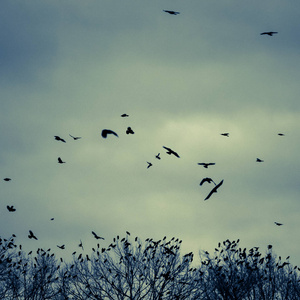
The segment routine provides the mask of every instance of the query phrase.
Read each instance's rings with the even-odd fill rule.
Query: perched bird
[[[205,179],[204,177],[200,183],[200,185],[201,187],[203,183],[206,182],[210,183],[213,182],[216,186],[216,183],[210,178],[206,177]]]
[[[271,32],[263,32],[259,35],[266,35],[273,36],[273,34],[277,34],[279,32],[275,32],[269,31]]]
[[[83,251],[84,249],[83,244],[81,240],[80,239],[80,244],[78,246],[82,248]]]
[[[160,157],[160,153],[158,153],[155,157],[160,160],[161,158]]]
[[[62,160],[59,156],[58,158],[58,163],[60,164],[67,163],[63,161]]]
[[[7,181],[11,181],[11,178],[4,178],[3,180],[9,182]]]
[[[204,168],[208,168],[208,166],[213,165],[215,165],[215,163],[198,163],[198,165],[203,165]]]
[[[130,128],[132,127],[128,127],[126,131],[126,134],[134,134],[134,131]]]
[[[28,238],[30,239],[34,238],[32,239],[38,240],[38,239],[33,233],[30,229],[29,232]]]
[[[8,206],[7,204],[7,208],[9,212],[13,212],[16,211],[16,210],[12,204],[12,206]]]
[[[64,142],[65,144],[66,142],[66,141],[58,136],[54,136],[55,138],[55,140]]]
[[[92,232],[92,233],[96,239],[103,239],[104,241],[104,238],[99,236],[93,231]]]
[[[278,133],[279,136],[284,136],[286,135],[282,133]]]
[[[109,134],[112,134],[118,137],[118,134],[115,132],[109,129],[103,129],[101,134],[103,138],[107,138],[108,133]]]
[[[148,164],[147,169],[151,167],[152,165],[152,163],[151,162],[147,162]]]
[[[81,137],[77,137],[73,136],[70,134],[68,135],[73,138],[75,140],[81,139]]]
[[[264,160],[262,160],[258,158],[257,157],[256,162],[264,162]]]
[[[223,136],[229,137],[229,133],[221,133],[222,137]]]
[[[62,246],[57,245],[57,247],[63,250],[64,248],[65,250],[65,245],[60,245]]]
[[[282,226],[283,224],[282,223],[274,222],[277,226]]]
[[[179,158],[181,157],[177,154],[179,153],[177,153],[171,149],[167,147],[164,146],[162,147],[168,151],[166,153],[170,155],[172,154],[177,157]]]
[[[179,12],[167,10],[163,10],[163,11],[172,15],[176,15],[181,13]]]
[[[129,115],[125,113],[120,116],[122,117],[129,117]]]
[[[214,192],[215,193],[216,193],[218,188],[223,184],[223,179],[219,184],[215,186],[204,200],[208,200]]]

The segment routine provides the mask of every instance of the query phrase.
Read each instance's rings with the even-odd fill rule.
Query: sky
[[[2,0],[0,13],[0,141],[0,237],[8,237],[15,233],[17,244],[22,244],[25,251],[51,247],[58,255],[71,258],[71,253],[77,250],[81,239],[88,254],[97,242],[92,236],[91,230],[106,239],[100,245],[107,246],[116,235],[125,236],[128,230],[132,237],[160,239],[176,237],[182,240],[181,254],[203,250],[213,252],[219,241],[240,239],[240,246],[249,248],[258,246],[263,254],[271,243],[275,253],[284,258],[289,255],[291,264],[299,265],[300,190],[299,173],[300,127],[299,80],[300,76],[299,1],[175,0],[118,0],[69,0],[17,1]],[[215,184],[198,185],[206,176],[224,184],[208,200],[203,201]],[[119,136],[110,135],[105,139],[100,135],[103,129],[114,130]],[[164,145],[179,153],[180,158],[167,154]],[[38,241],[27,239],[29,229],[38,237]],[[206,169],[198,164],[203,162],[216,163]],[[6,205],[14,205],[16,212],[8,212]],[[277,31],[273,36],[259,34],[266,31]],[[163,10],[178,11],[179,15],[170,15]],[[125,134],[129,125],[135,134]],[[54,135],[63,138],[67,143],[55,140]],[[55,247],[66,244],[65,251]],[[58,156],[67,163],[58,164]],[[75,141],[69,134],[82,138]],[[122,119],[123,112],[130,116]],[[1,179],[12,178],[8,183]],[[220,133],[230,133],[228,138]],[[161,159],[154,158],[159,152]],[[277,227],[274,222],[284,224]]]

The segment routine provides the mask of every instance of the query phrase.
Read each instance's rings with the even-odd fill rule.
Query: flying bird
[[[264,162],[264,160],[262,160],[258,158],[257,157],[256,162]]]
[[[229,133],[221,133],[222,137],[223,136],[229,137]]]
[[[204,177],[200,183],[200,186],[202,186],[204,182],[212,183],[210,182],[213,182],[216,186],[216,183],[210,178],[206,177],[205,179]]]
[[[7,204],[7,208],[9,212],[13,212],[16,211],[16,210],[12,204],[12,206],[8,206]]]
[[[130,128],[132,127],[128,127],[126,131],[126,134],[134,134],[134,131]]]
[[[55,140],[64,142],[65,144],[66,142],[66,141],[58,136],[54,136],[55,138]]]
[[[80,244],[78,246],[82,248],[83,252],[84,250],[84,249],[82,241],[80,239]]]
[[[11,178],[4,178],[3,180],[9,182],[7,181],[11,181]]]
[[[96,239],[103,239],[104,241],[104,238],[99,236],[93,231],[92,232],[92,233]]]
[[[284,136],[286,135],[282,133],[278,133],[279,136]]]
[[[55,219],[53,218],[49,219],[52,221]]]
[[[160,157],[160,153],[158,153],[155,157],[160,160],[161,158]]]
[[[64,248],[65,250],[65,245],[60,245],[62,246],[57,245],[57,247],[63,250]]]
[[[129,117],[129,115],[125,113],[120,116],[122,117]]]
[[[166,153],[170,155],[172,154],[177,157],[179,158],[181,157],[177,154],[179,153],[177,153],[171,149],[167,147],[164,146],[162,147],[168,151]]]
[[[73,138],[75,140],[81,139],[81,137],[77,137],[73,136],[70,134],[68,135]]]
[[[282,226],[283,224],[282,223],[274,222],[277,226]]]
[[[28,238],[30,239],[34,238],[32,239],[38,240],[38,239],[33,233],[30,229],[29,232]]]
[[[181,13],[179,12],[168,10],[163,10],[163,11],[172,15],[177,15]]]
[[[208,168],[208,166],[213,165],[215,165],[215,163],[198,163],[198,165],[203,165],[204,168]]]
[[[112,134],[116,136],[117,138],[118,136],[119,135],[115,132],[109,129],[103,129],[101,134],[103,138],[107,138],[108,133],[109,134]]]
[[[259,35],[266,35],[273,36],[273,34],[277,34],[279,32],[275,32],[269,31],[271,32],[263,32]]]
[[[151,162],[147,162],[148,164],[147,169],[151,167],[152,165],[152,163]]]
[[[204,200],[208,200],[214,192],[215,193],[216,193],[218,188],[223,184],[223,179],[219,184],[215,186]]]
[[[58,163],[60,164],[67,163],[63,161],[62,160],[59,156],[58,158]]]

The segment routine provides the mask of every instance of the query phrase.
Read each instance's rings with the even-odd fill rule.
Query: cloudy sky
[[[263,253],[270,243],[278,255],[291,256],[290,263],[299,265],[300,190],[299,173],[300,128],[299,81],[300,74],[299,3],[295,1],[268,0],[264,1],[212,0],[125,0],[66,0],[20,1],[2,0],[0,14],[0,129],[0,199],[0,236],[7,237],[14,233],[26,251],[50,247],[60,255],[68,256],[78,248],[80,238],[88,253],[95,243],[91,230],[104,237],[103,247],[117,235],[124,236],[126,231],[143,239],[149,237],[156,239],[177,237],[182,240],[182,254],[192,251],[196,254],[201,249],[212,251],[219,241],[241,239],[240,247],[260,246]],[[214,184],[198,185],[204,177],[210,177],[217,183],[224,179],[223,185],[209,200],[204,201]],[[103,128],[114,130],[119,136],[100,137]],[[174,149],[181,157],[168,155],[162,145]],[[29,228],[37,235],[38,242],[27,238]],[[204,169],[199,162],[215,162],[214,166]],[[278,31],[274,36],[260,35],[263,31]],[[9,213],[5,205],[14,205],[17,212]],[[136,134],[127,135],[126,130],[129,125]],[[163,10],[179,11],[178,15],[167,14]],[[59,250],[56,245],[66,244],[66,250]],[[53,139],[57,135],[64,139],[66,143]],[[69,135],[83,137],[75,141]],[[58,164],[58,156],[67,163]],[[147,161],[154,164],[147,170]],[[278,228],[273,222],[284,223]],[[265,161],[257,164],[256,157]],[[12,178],[10,182],[2,181],[7,177]],[[130,117],[120,118],[126,112]],[[154,158],[159,152],[161,160]],[[230,137],[222,136],[227,131]]]

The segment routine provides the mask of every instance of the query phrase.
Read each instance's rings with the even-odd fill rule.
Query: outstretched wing
[[[108,133],[109,134],[112,134],[118,137],[118,134],[115,132],[109,129],[103,129],[102,132],[102,134],[101,134],[103,138],[107,138]]]

